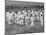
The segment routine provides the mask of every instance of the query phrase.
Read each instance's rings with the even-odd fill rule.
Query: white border
[[[4,14],[5,10],[4,7],[5,9],[4,3],[5,1],[4,0],[0,0],[0,35],[4,35],[5,31],[4,32],[5,28],[5,21],[4,16],[5,18],[5,12]]]
[[[0,35],[5,35],[5,0],[0,0]],[[32,35],[46,35],[46,12],[43,13],[45,14],[44,21],[45,21],[44,23],[45,23],[44,25],[45,25],[44,28],[45,29],[45,32],[44,33],[33,33]],[[44,2],[45,3],[44,8],[46,8],[46,0],[19,0],[19,1],[27,1],[27,2],[33,1],[33,2]],[[25,35],[31,35],[31,34],[25,34]],[[18,0],[16,0],[17,2]],[[14,1],[15,1],[15,0]],[[46,10],[46,9],[45,10]],[[24,35],[24,34],[23,34]]]

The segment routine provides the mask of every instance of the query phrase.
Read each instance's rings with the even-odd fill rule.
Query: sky
[[[18,5],[32,5],[30,6],[37,5],[41,5],[41,6],[45,4],[41,2],[29,2],[23,1],[25,2],[21,1],[15,1],[17,0],[14,1],[10,0],[6,0],[5,3],[7,5],[15,4]]]

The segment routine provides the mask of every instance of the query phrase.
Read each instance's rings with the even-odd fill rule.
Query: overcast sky
[[[34,6],[38,5],[42,5],[40,6],[44,5],[44,3],[38,2],[29,2],[23,1],[25,2],[21,1],[17,1],[7,0],[5,1],[6,3],[6,5],[16,4],[17,5],[23,5],[21,6],[26,5],[32,5],[30,6],[36,5]]]

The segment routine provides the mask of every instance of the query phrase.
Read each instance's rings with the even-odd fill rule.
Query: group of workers
[[[6,12],[6,18],[8,19],[6,19],[9,23],[8,22],[9,25],[15,23],[20,25],[24,25],[25,23],[25,25],[30,23],[32,27],[33,25],[34,27],[34,23],[35,19],[40,20],[41,21],[41,25],[43,25],[43,16],[44,12],[43,14],[44,10],[41,10],[41,9],[37,11],[38,10],[33,9],[31,10],[26,10],[28,11],[24,10],[20,10],[22,11],[18,10],[17,15],[16,12],[13,11],[9,12],[10,11]],[[24,21],[25,21],[25,22],[24,23]]]

